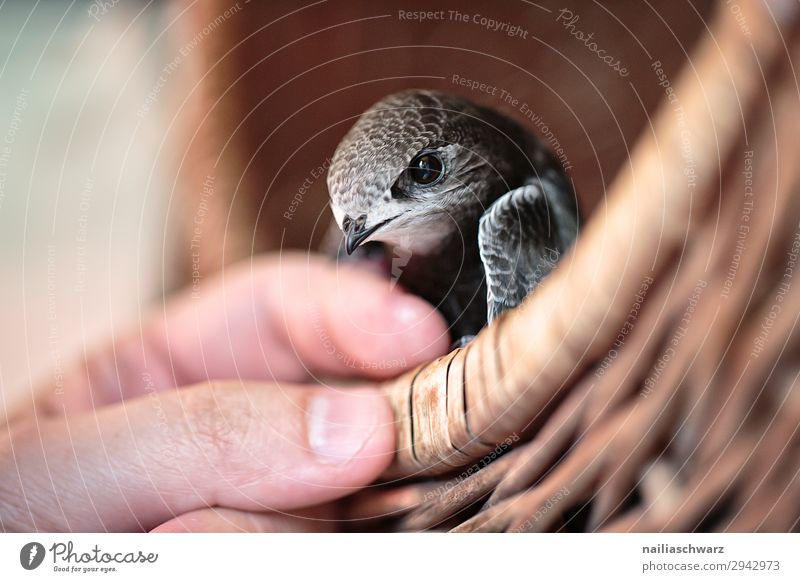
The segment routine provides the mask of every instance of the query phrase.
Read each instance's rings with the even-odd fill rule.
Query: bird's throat
[[[391,274],[402,286],[433,304],[444,316],[451,329],[451,335],[456,340],[464,336],[475,335],[487,322],[487,308],[485,278],[477,241],[478,226],[477,221],[461,224],[459,231],[447,235],[431,252],[425,253],[404,252],[403,247],[394,247],[391,252]]]

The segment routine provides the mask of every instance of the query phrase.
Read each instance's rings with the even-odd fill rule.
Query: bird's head
[[[404,246],[423,253],[435,248],[442,239],[454,233],[469,218],[477,220],[493,197],[516,187],[520,167],[526,159],[520,141],[520,130],[512,121],[455,96],[434,91],[412,90],[391,95],[376,103],[361,116],[336,149],[327,177],[331,205],[335,219],[345,235],[345,245],[349,254],[365,241],[377,241]]]

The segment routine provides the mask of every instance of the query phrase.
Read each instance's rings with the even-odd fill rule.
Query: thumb
[[[339,390],[315,386],[230,383],[218,386],[209,383],[178,391],[152,392],[149,396],[117,404],[98,411],[14,429],[0,447],[11,447],[16,454],[0,457],[0,491],[6,492],[0,500],[5,527],[13,530],[76,531],[124,531],[149,529],[178,515],[212,506],[251,511],[285,510],[316,505],[345,496],[377,478],[389,463],[394,451],[393,415],[382,393],[373,388]],[[60,476],[55,483],[48,476],[54,474]],[[37,503],[25,504],[25,499],[35,499]],[[17,465],[12,459],[25,459]]]

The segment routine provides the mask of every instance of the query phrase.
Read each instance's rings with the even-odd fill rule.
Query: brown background
[[[453,73],[504,88],[540,115],[563,145],[586,217],[603,201],[606,190],[664,92],[649,65],[658,59],[673,78],[709,18],[711,2],[663,2],[654,7],[635,1],[600,3],[571,1],[531,3],[514,0],[498,2],[391,2],[331,0],[317,4],[297,2],[239,3],[240,9],[203,37],[181,72],[187,92],[180,111],[178,194],[181,201],[178,231],[180,272],[189,276],[192,263],[186,258],[203,183],[209,173],[214,176],[214,191],[196,252],[204,276],[222,264],[263,251],[284,248],[305,248],[318,243],[328,221],[325,177],[313,181],[291,221],[282,217],[305,180],[331,153],[356,116],[383,95],[408,87],[427,87],[460,93],[523,120],[535,132],[535,126],[498,98],[452,84]],[[529,31],[527,40],[488,30],[476,24],[446,20],[422,23],[398,20],[398,10],[457,10],[509,22]],[[230,0],[208,0],[188,7],[180,2],[183,43],[192,38],[232,6]],[[604,63],[555,18],[562,7],[579,16],[574,29],[593,34],[598,46],[617,59],[631,72],[625,79]]]

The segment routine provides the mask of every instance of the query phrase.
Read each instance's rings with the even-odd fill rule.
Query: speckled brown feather
[[[577,211],[574,194],[561,169],[538,140],[517,123],[493,111],[451,94],[424,90],[410,90],[388,96],[368,109],[345,136],[334,154],[328,176],[332,207],[340,226],[346,216],[402,216],[394,224],[400,236],[381,229],[372,238],[395,247],[407,246],[411,255],[400,276],[401,284],[435,304],[449,321],[454,338],[475,335],[486,323],[488,318],[520,303],[550,270],[540,268],[543,256],[561,255],[576,237]],[[444,153],[448,163],[443,184],[416,199],[393,200],[392,185],[402,184],[411,160],[425,149]],[[511,192],[526,187],[528,195],[510,197]],[[506,204],[498,201],[508,196]]]

